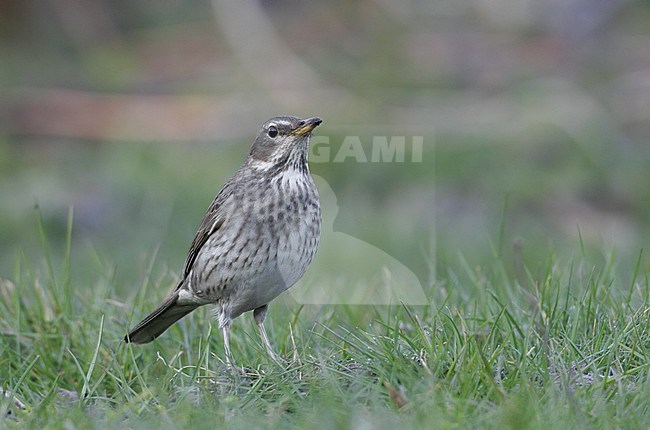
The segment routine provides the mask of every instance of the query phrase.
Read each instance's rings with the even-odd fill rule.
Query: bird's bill
[[[317,117],[306,119],[299,127],[292,131],[292,135],[301,136],[311,132],[313,129],[322,123],[321,119]]]

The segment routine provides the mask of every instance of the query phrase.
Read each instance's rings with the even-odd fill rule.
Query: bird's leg
[[[262,340],[266,350],[271,359],[276,362],[279,362],[277,357],[273,350],[264,326],[264,322],[268,308],[268,305],[264,305],[254,310],[254,318],[257,325],[259,329]]]
[[[262,339],[268,354],[272,360],[278,362],[278,358],[274,352],[267,335],[263,322],[259,322],[258,325]]]
[[[221,327],[223,338],[225,353],[225,360],[228,367],[232,367],[232,358],[229,341],[229,333],[228,335],[229,325],[227,324]]]

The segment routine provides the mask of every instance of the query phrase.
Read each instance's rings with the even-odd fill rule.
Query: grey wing
[[[224,185],[224,186],[212,202],[202,220],[190,247],[184,266],[183,274],[183,278],[179,284],[178,289],[189,274],[198,255],[201,249],[211,235],[215,234],[223,224],[225,220],[225,215],[222,209],[224,203],[232,194],[234,187],[230,181]]]

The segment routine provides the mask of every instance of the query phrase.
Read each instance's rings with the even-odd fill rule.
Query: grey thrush
[[[225,184],[212,202],[202,220],[185,261],[182,277],[176,287],[160,306],[129,331],[124,340],[138,344],[151,342],[174,323],[202,305],[214,304],[223,335],[227,363],[231,358],[228,331],[233,320],[243,313],[252,310],[265,347],[270,356],[276,359],[263,325],[269,302],[298,281],[302,276],[315,255],[319,244],[321,217],[319,196],[308,168],[308,151],[312,130],[322,122],[320,118],[301,119],[289,116],[281,116],[269,120],[263,124],[243,164]]]

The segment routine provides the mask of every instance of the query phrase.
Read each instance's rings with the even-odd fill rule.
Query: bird
[[[262,125],[242,165],[223,186],[207,209],[189,249],[178,284],[158,307],[130,330],[124,339],[126,343],[143,344],[153,341],[173,324],[199,307],[210,304],[215,305],[216,315],[222,333],[227,364],[231,364],[232,360],[229,338],[229,329],[234,319],[246,312],[252,311],[265,348],[272,360],[277,360],[264,326],[269,303],[301,278],[316,254],[320,238],[321,214],[319,194],[310,173],[308,155],[312,131],[323,122],[318,116],[305,119],[292,116],[278,116],[267,121]]]

